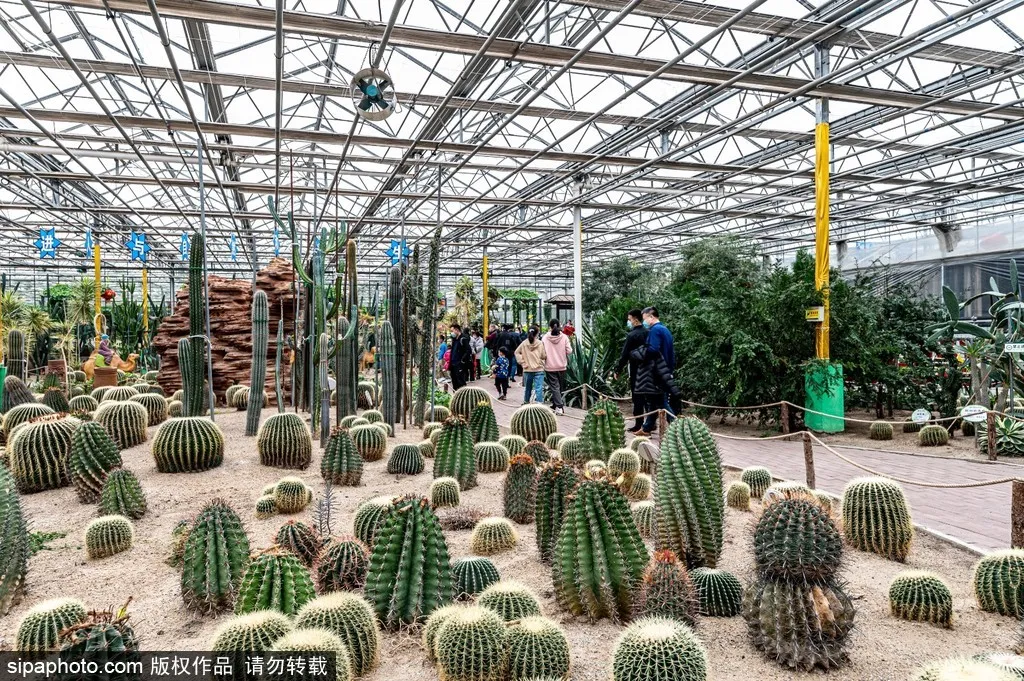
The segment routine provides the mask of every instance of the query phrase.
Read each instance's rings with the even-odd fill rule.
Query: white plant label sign
[[[966,421],[974,423],[977,423],[985,421],[987,417],[987,409],[980,405],[967,405],[961,409],[960,416]]]
[[[926,409],[922,408],[914,411],[911,416],[912,422],[920,424],[925,423],[929,421],[932,417],[931,412]]]

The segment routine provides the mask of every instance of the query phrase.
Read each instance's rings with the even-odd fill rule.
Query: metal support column
[[[830,359],[829,347],[830,317],[829,284],[830,255],[829,248],[829,166],[830,162],[829,143],[829,100],[825,97],[819,97],[816,104],[815,157],[815,288],[821,292],[824,315],[816,330],[816,354],[818,359]],[[825,77],[830,70],[828,45],[815,45],[815,78]]]
[[[581,329],[583,321],[582,304],[582,235],[583,227],[582,223],[581,204],[576,204],[573,208],[573,260],[574,316],[573,322],[577,329]],[[585,178],[580,176],[577,180],[576,189],[579,196],[584,192]]]

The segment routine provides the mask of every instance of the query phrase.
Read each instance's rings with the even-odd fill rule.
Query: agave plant
[[[606,395],[615,395],[610,383],[610,378],[613,371],[614,357],[594,337],[589,327],[581,325],[581,330],[571,338],[572,352],[568,358],[566,373],[566,391],[571,391],[566,394],[565,401],[570,406],[582,406],[582,391],[579,387],[585,385]],[[592,393],[587,401],[590,405],[598,398]]]
[[[1024,422],[1010,417],[1001,418],[996,416],[995,422],[996,428],[996,453],[1003,456],[1024,456]],[[977,435],[977,441],[981,451],[986,452],[988,445],[988,434],[987,423],[982,422],[978,424]]]

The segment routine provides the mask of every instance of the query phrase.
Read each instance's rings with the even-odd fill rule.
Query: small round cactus
[[[432,433],[439,430],[443,427],[443,423],[431,421],[424,424],[422,434],[424,439],[429,439]]]
[[[435,458],[436,452],[435,444],[430,439],[421,440],[417,445],[425,459],[431,459]]]
[[[85,546],[87,558],[96,559],[107,557],[127,550],[132,547],[134,534],[132,524],[128,518],[118,515],[110,515],[97,518],[90,522],[86,529],[85,536]]]
[[[490,585],[480,593],[477,599],[477,604],[495,611],[507,622],[519,620],[529,616],[541,615],[542,611],[538,597],[531,589],[516,581],[499,581]]]
[[[387,435],[379,428],[371,424],[357,425],[351,428],[350,434],[358,452],[365,461],[372,462],[382,459],[387,449]]]
[[[257,434],[257,447],[260,463],[267,466],[290,469],[306,469],[312,460],[312,436],[302,417],[295,413],[286,413],[271,414],[261,425]]]
[[[728,506],[743,511],[750,511],[750,501],[751,491],[749,485],[741,481],[733,481],[728,487],[726,491],[726,501]]]
[[[110,389],[108,385],[93,389],[90,393],[90,396],[94,398],[98,402],[102,402],[106,394]],[[181,399],[180,397],[176,399]]]
[[[100,512],[106,515],[118,515],[133,519],[139,519],[146,513],[147,503],[139,482],[137,478],[131,471],[121,468],[116,468],[109,471],[100,495],[99,506]]]
[[[351,414],[344,417],[339,421],[338,426],[339,428],[350,429],[353,423],[356,419],[360,419],[365,422],[365,420],[358,416],[353,414]]]
[[[708,666],[707,653],[698,638],[686,624],[665,617],[645,617],[631,624],[619,638],[614,647],[612,655],[612,681],[706,681]]]
[[[441,477],[434,480],[430,487],[430,496],[431,504],[434,508],[453,507],[459,506],[460,502],[460,490],[458,481],[454,478],[450,477]]]
[[[883,441],[893,440],[894,429],[891,423],[883,421],[876,421],[870,424],[869,433],[870,440]]]
[[[602,476],[607,474],[607,464],[601,459],[591,459],[586,462],[583,467],[585,474],[589,475],[591,478]]]
[[[81,411],[94,412],[98,407],[99,402],[89,395],[79,395],[72,397],[69,401],[69,407],[71,411]]]
[[[109,437],[103,427],[94,422],[88,422],[81,425],[73,432],[68,462],[71,480],[75,487],[80,500],[87,503],[97,501],[109,472],[123,463],[117,446]]]
[[[649,500],[636,503],[631,509],[631,514],[635,524],[640,533],[641,537],[648,539],[655,536],[655,525],[656,511],[654,502]]]
[[[547,406],[543,404],[526,404],[517,409],[512,415],[510,422],[510,429],[513,434],[524,437],[527,441],[536,440],[545,441],[549,435],[557,431],[558,424],[553,411]]]
[[[167,407],[167,402],[162,396],[150,393],[146,393],[130,398],[130,401],[139,403],[146,408],[148,416],[148,426],[152,426],[159,425],[168,419]]]
[[[358,426],[371,425],[368,420],[360,416],[356,416],[344,427],[353,428]]]
[[[622,488],[628,490],[636,476],[640,473],[640,459],[637,453],[628,448],[620,448],[612,451],[609,457],[607,467],[609,475],[615,479],[622,478]]]
[[[297,513],[305,509],[312,499],[312,492],[299,477],[289,476],[280,479],[276,484],[273,497],[278,512],[288,514]]]
[[[446,681],[500,681],[504,678],[507,660],[507,630],[504,622],[494,611],[478,606],[461,608],[445,620],[438,630],[434,646],[440,678]]]
[[[220,466],[223,461],[225,440],[223,432],[217,424],[205,417],[184,417],[165,422],[156,433],[153,443],[153,455],[159,472],[168,473],[202,472]]]
[[[499,438],[497,442],[509,452],[509,457],[524,453],[528,443],[527,439],[519,435],[511,434]]]
[[[973,586],[976,598],[980,608],[985,611],[1020,618],[1024,612],[1024,550],[1016,549],[1009,549],[988,554],[979,561],[975,567],[973,579]]]
[[[948,586],[940,577],[932,573],[921,571],[907,571],[897,575],[889,586],[889,601],[892,614],[896,617],[911,621],[925,622],[949,628],[952,626],[953,612],[952,594]]]
[[[416,475],[422,473],[425,466],[425,460],[418,446],[410,444],[398,444],[393,449],[389,457],[387,464],[387,473],[395,475]]]
[[[306,603],[315,597],[315,591],[309,571],[295,555],[288,551],[275,547],[265,551],[250,562],[245,570],[238,592],[235,608],[236,615],[267,609],[277,610],[287,615],[294,615]]]
[[[384,417],[381,411],[373,409],[368,409],[363,412],[361,416],[366,419],[370,424],[384,421]]]
[[[368,424],[377,428],[383,432],[386,437],[394,437],[394,431],[392,425],[382,421],[379,422],[375,422]]]
[[[290,551],[297,556],[307,567],[311,567],[321,550],[321,542],[312,529],[304,523],[290,519],[280,527],[275,537],[275,545]]]
[[[95,420],[103,426],[111,437],[122,450],[140,444],[146,440],[147,436],[146,430],[149,420],[149,415],[145,407],[137,402],[103,400],[95,413]]]
[[[891,560],[903,562],[908,555],[914,532],[909,507],[901,487],[895,482],[882,478],[860,478],[852,481],[845,488],[842,499],[843,530],[847,540],[858,549],[877,553]]]
[[[477,554],[486,556],[515,548],[518,541],[518,534],[510,521],[504,518],[484,518],[474,527],[471,537],[471,550]]]
[[[109,389],[103,396],[100,402],[110,402],[127,401],[140,394],[138,390],[130,386],[116,386]]]
[[[783,481],[774,483],[762,494],[763,504],[766,505],[775,501],[791,499],[802,499],[809,500],[815,498],[813,490],[804,484],[796,481]]]
[[[367,601],[359,595],[343,592],[333,592],[310,601],[301,608],[295,618],[295,627],[302,629],[310,628],[330,630],[341,639],[348,649],[352,662],[354,672],[358,677],[368,673],[377,665],[381,640],[381,635],[373,610]]]
[[[218,628],[211,639],[210,648],[211,652],[263,652],[293,629],[292,621],[284,614],[271,610],[263,610],[233,617]]]
[[[739,479],[750,487],[752,497],[761,498],[774,481],[769,469],[758,466],[756,467],[749,467],[742,470]]]
[[[918,434],[918,445],[930,447],[941,446],[948,444],[949,438],[949,433],[946,428],[940,425],[925,425]]]
[[[558,450],[560,458],[567,463],[572,464],[582,464],[585,460],[585,456],[582,443],[580,439],[576,437],[565,437],[559,443]]]
[[[424,623],[421,640],[421,644],[425,651],[430,662],[435,662],[436,637],[441,627],[449,618],[465,609],[465,606],[452,604],[444,606],[433,611]]]
[[[70,405],[67,397],[63,389],[59,387],[56,387],[45,390],[41,403],[52,409],[55,413],[65,413],[70,411]]]
[[[276,503],[272,494],[268,494],[258,498],[255,504],[255,514],[257,519],[263,520],[277,515],[277,510]]]
[[[362,588],[365,582],[369,558],[369,552],[365,544],[354,537],[331,538],[317,557],[314,566],[314,572],[318,592],[322,594],[337,591],[352,591]]]
[[[923,428],[923,424],[915,422],[909,417],[902,423],[902,432],[906,434],[918,433]]]
[[[453,393],[449,406],[450,415],[459,416],[468,421],[473,410],[483,401],[491,405],[490,395],[485,389],[474,386],[464,386]],[[439,412],[439,407],[435,406],[430,420],[444,422],[439,416],[444,416],[443,412]]]
[[[510,460],[510,453],[505,447],[497,443],[491,442],[481,442],[474,445],[474,454],[477,464],[477,469],[479,473],[504,473],[508,468]]]
[[[353,522],[353,534],[371,550],[372,550],[378,532],[391,507],[393,497],[387,496],[378,496],[364,502],[359,505],[356,511]]]
[[[471,556],[453,561],[452,566],[453,577],[456,584],[456,598],[467,598],[475,596],[501,579],[498,569],[490,559],[483,557]]]
[[[699,603],[698,611],[700,615],[715,617],[733,617],[740,613],[742,604],[743,588],[738,578],[731,573],[721,569],[697,568],[690,571],[689,575],[696,589]]]
[[[184,407],[182,402],[178,400],[169,400],[167,404],[168,406],[168,418],[179,418],[184,416]]]
[[[361,481],[363,469],[363,459],[359,454],[348,430],[344,428],[334,428],[329,436],[321,462],[321,477],[333,484],[344,486],[358,486]]]
[[[634,479],[632,484],[628,489],[626,493],[627,497],[632,501],[642,501],[646,500],[650,497],[652,486],[652,481],[650,476],[641,472]]]
[[[86,608],[78,599],[62,597],[41,602],[29,609],[19,624],[15,636],[14,649],[19,652],[42,653],[53,651],[58,648],[60,633],[67,628],[84,622],[87,616]]]
[[[316,629],[298,628],[289,632],[279,639],[270,647],[268,652],[290,652],[306,654],[319,652],[332,654],[335,671],[332,681],[354,681],[353,663],[349,651],[342,639],[332,632],[325,629]]]
[[[571,664],[569,644],[564,630],[554,622],[539,615],[523,618],[517,625],[509,628],[507,640],[508,660],[508,680],[513,681],[526,681],[530,679],[564,679],[568,677]]]
[[[7,443],[7,454],[11,472],[18,490],[23,493],[34,493],[66,486],[70,483],[68,460],[73,434],[78,422],[58,414],[40,417],[17,428]]]
[[[544,442],[546,447],[551,450],[557,451],[560,443],[566,436],[564,433],[558,432],[557,431],[548,435]]]

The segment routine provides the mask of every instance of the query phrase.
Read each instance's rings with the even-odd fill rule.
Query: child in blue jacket
[[[498,350],[498,356],[493,364],[492,371],[499,400],[505,400],[508,392],[510,372],[510,362],[508,357],[509,353],[508,348],[503,346]]]

